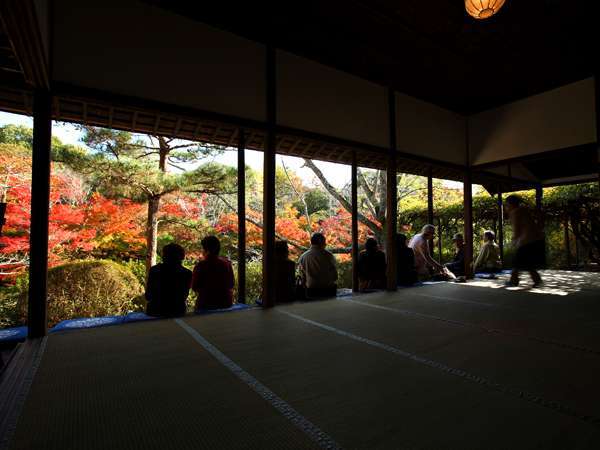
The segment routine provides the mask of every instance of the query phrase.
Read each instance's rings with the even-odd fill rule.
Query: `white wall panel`
[[[385,147],[389,146],[389,120],[387,98],[387,92],[385,88],[362,79],[282,51],[277,52],[278,123],[282,125],[355,141]]]
[[[265,120],[265,51],[264,46],[137,1],[127,0],[54,0],[54,79],[76,85],[225,114],[260,120]]]
[[[471,160],[473,164],[480,164],[596,142],[595,108],[594,103],[594,80],[590,78],[569,85],[474,115],[469,120],[469,129],[471,145]]]
[[[403,94],[398,93],[396,97],[397,105],[397,134],[398,144],[401,151],[446,162],[464,165],[466,161],[466,122],[463,116],[444,109],[434,105]]]

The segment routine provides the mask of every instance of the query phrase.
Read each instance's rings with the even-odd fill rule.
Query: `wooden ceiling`
[[[585,0],[508,0],[500,12],[490,20],[478,21],[465,14],[463,0],[293,0],[282,2],[235,2],[228,0],[216,2],[190,2],[186,0],[147,0],[147,2],[260,42],[272,42],[275,46],[340,69],[461,113],[473,113],[554,88],[592,75],[596,69],[597,49],[596,29],[600,2]]]

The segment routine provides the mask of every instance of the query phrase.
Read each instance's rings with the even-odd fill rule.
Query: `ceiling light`
[[[476,19],[486,19],[491,17],[497,13],[505,3],[505,0],[465,0],[465,7],[469,15],[470,15]]]

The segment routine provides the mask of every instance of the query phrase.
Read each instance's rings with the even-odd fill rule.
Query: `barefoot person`
[[[534,219],[533,213],[523,205],[522,199],[516,195],[509,195],[505,201],[505,209],[509,217],[513,233],[513,245],[515,250],[515,254],[513,262],[513,269],[508,284],[514,286],[519,285],[519,272],[524,270],[528,271],[534,283],[534,287],[539,286],[542,282],[541,277],[537,271],[544,263],[545,247],[544,236],[543,232]]]

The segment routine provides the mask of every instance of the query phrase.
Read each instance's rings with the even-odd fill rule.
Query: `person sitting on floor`
[[[186,313],[186,303],[190,288],[192,276],[192,272],[183,266],[182,263],[185,257],[185,251],[179,244],[171,243],[163,247],[162,252],[162,262],[152,267],[149,271],[145,294],[147,301],[146,313],[151,316],[174,317],[181,316]]]
[[[500,256],[500,249],[495,240],[495,232],[488,230],[483,233],[483,243],[474,264],[474,271],[482,273],[497,273],[501,271],[502,266]]]
[[[387,267],[386,258],[384,252],[379,249],[379,244],[375,238],[371,237],[365,241],[365,249],[359,254],[358,265],[359,289],[362,291],[376,289],[386,289],[386,273]]]
[[[289,259],[289,251],[287,241],[282,240],[275,243],[275,298],[278,303],[290,302],[295,300],[295,285],[296,281],[295,274],[295,263]]]
[[[434,276],[444,273],[444,267],[434,260],[431,256],[429,241],[435,236],[435,226],[428,224],[422,228],[421,233],[416,234],[409,242],[408,247],[414,251],[415,259],[415,266],[419,279],[424,280],[429,280]]]
[[[456,276],[465,276],[465,262],[464,247],[465,247],[463,235],[460,233],[455,233],[452,239],[455,249],[455,253],[452,261],[445,264],[446,269],[447,269]]]
[[[413,249],[408,247],[406,235],[402,234],[397,234],[397,281],[399,286],[409,286],[415,284],[418,279],[417,272],[415,266],[415,255]]]
[[[234,275],[231,262],[227,258],[219,256],[220,250],[220,240],[215,236],[208,236],[201,240],[203,251],[203,259],[198,262],[194,268],[192,282],[192,289],[197,295],[195,310],[196,312],[208,309],[220,309],[232,307],[233,301]]]
[[[335,258],[332,253],[326,250],[326,240],[324,234],[316,232],[311,236],[311,248],[303,254],[298,260],[299,272],[303,285],[306,289],[306,295],[308,298],[315,297],[332,297],[336,296],[337,290],[337,277],[338,277]]]

